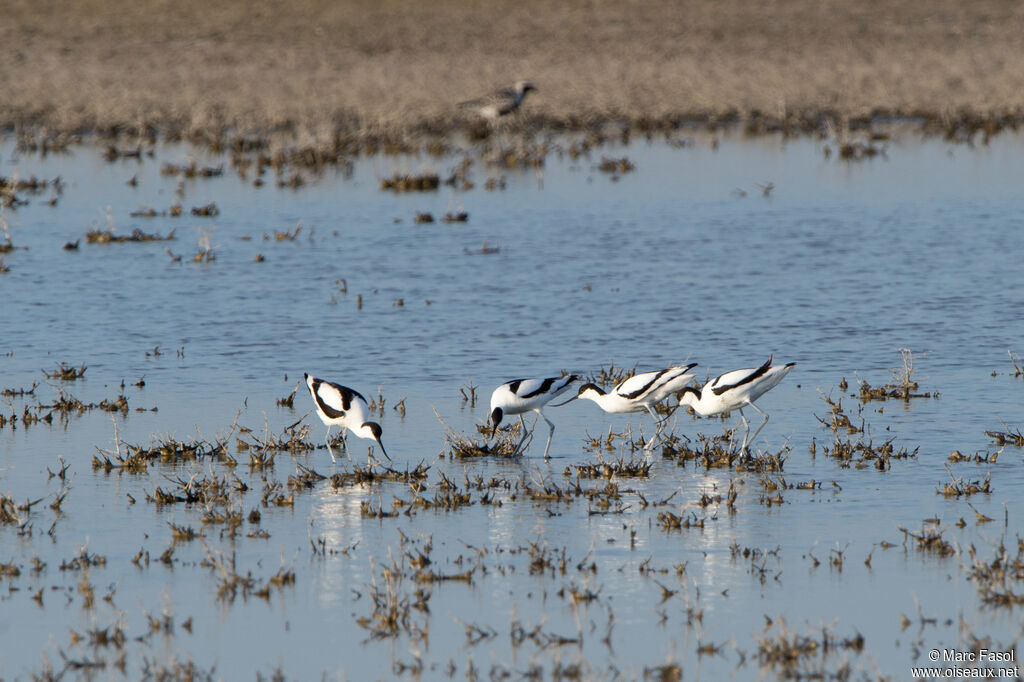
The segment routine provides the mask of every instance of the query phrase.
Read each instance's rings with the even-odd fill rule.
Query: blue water
[[[108,661],[100,676],[136,678],[149,666],[188,662],[223,679],[266,677],[278,669],[293,679],[391,679],[420,657],[424,679],[493,674],[580,665],[587,679],[642,678],[648,668],[678,662],[688,680],[781,675],[758,658],[758,639],[778,633],[780,617],[796,635],[865,636],[865,649],[809,656],[800,670],[854,670],[902,679],[936,647],[964,649],[969,635],[992,638],[990,649],[1014,647],[1020,633],[1017,611],[984,607],[968,577],[966,553],[943,559],[904,545],[901,527],[920,533],[924,518],[941,518],[945,539],[987,557],[1004,532],[1010,545],[1020,526],[1021,452],[1010,445],[993,465],[952,464],[952,474],[973,481],[991,474],[993,494],[948,499],[935,492],[949,480],[947,455],[998,450],[984,431],[1021,428],[1024,382],[1015,377],[1007,349],[1024,352],[1020,233],[1024,225],[1024,139],[1004,134],[988,146],[956,146],[901,131],[882,157],[851,163],[824,155],[822,140],[694,136],[681,148],[660,141],[608,147],[578,160],[553,152],[541,170],[508,171],[474,161],[472,190],[397,195],[379,190],[379,180],[398,172],[452,171],[462,156],[359,158],[350,176],[329,171],[296,190],[276,188],[272,170],[259,189],[230,171],[228,160],[179,146],[157,147],[154,159],[106,161],[97,147],[39,159],[0,145],[0,176],[61,177],[67,185],[54,208],[49,190],[4,213],[16,251],[0,256],[0,388],[37,388],[34,396],[5,399],[0,415],[54,400],[62,389],[87,403],[126,394],[131,410],[124,416],[91,411],[64,424],[0,427],[0,491],[20,501],[45,497],[26,517],[32,533],[0,525],[0,561],[20,565],[22,575],[0,579],[0,677],[21,679],[71,660]],[[537,504],[504,488],[493,493],[503,504],[380,519],[362,518],[359,503],[412,499],[408,486],[395,483],[334,490],[327,482],[295,495],[293,508],[260,507],[264,479],[285,483],[295,466],[283,454],[269,473],[205,461],[121,475],[91,469],[93,454],[121,443],[224,438],[235,419],[261,437],[293,423],[313,407],[303,391],[291,409],[276,406],[306,371],[385,397],[384,441],[397,466],[430,464],[428,498],[444,473],[461,485],[464,475],[566,484],[565,467],[593,460],[583,436],[651,426],[642,415],[607,416],[589,402],[546,411],[556,425],[550,463],[541,459],[544,424],[526,457],[515,462],[449,460],[440,415],[455,432],[476,433],[493,386],[512,378],[698,361],[699,378],[761,363],[770,355],[797,368],[758,404],[771,415],[757,447],[790,450],[783,474],[788,482],[822,481],[820,490],[786,490],[781,507],[762,504],[762,476],[653,459],[651,478],[621,480],[623,514],[593,515],[587,501]],[[842,468],[821,452],[831,438],[823,395],[841,398],[840,379],[884,384],[901,364],[898,348],[912,348],[920,387],[940,397],[864,405],[871,440],[919,450],[917,459],[892,462],[891,470]],[[453,575],[479,563],[472,581],[428,584],[430,613],[412,610],[411,624],[430,633],[375,640],[355,620],[372,614],[370,588],[406,551],[401,535],[433,545],[431,569]],[[195,506],[158,507],[145,498],[170,477],[211,476],[235,475],[250,487],[235,503],[245,513],[259,507],[268,539],[226,536]],[[264,582],[284,565],[296,581],[264,598],[217,600],[217,574],[203,560],[234,552],[238,570]],[[176,235],[170,242],[87,245],[83,234],[93,228]],[[120,652],[69,636],[118,624],[127,634],[125,673],[112,666]],[[107,561],[88,570],[97,603],[84,608],[80,572],[58,568],[86,547]],[[566,574],[530,575],[529,543],[568,554]],[[189,161],[229,167],[223,177],[180,181],[159,167]],[[177,544],[171,567],[157,561],[172,540],[168,523],[193,526],[207,537]],[[513,621],[576,641],[548,646],[512,637]],[[730,424],[678,414],[676,433],[714,435]],[[704,491],[725,492],[732,481],[740,491],[735,511],[695,505]],[[656,516],[663,510],[705,518],[704,529],[662,530]],[[319,450],[295,459],[328,476],[351,466]],[[637,169],[616,180],[596,169],[601,156],[629,156]],[[59,515],[47,507],[59,490],[58,456],[70,463],[71,489]],[[416,212],[468,211],[468,223],[414,224]],[[42,376],[62,362],[89,366],[82,380],[61,383]],[[217,260],[193,264],[202,228],[210,234]],[[163,211],[180,201],[183,217],[130,218],[141,205]],[[496,635],[471,645],[463,623],[490,627]],[[167,613],[174,631],[151,634],[148,617]],[[575,604],[566,595],[571,586],[597,592],[597,600]],[[214,202],[221,212],[211,219],[189,215],[189,208]],[[732,544],[772,552],[754,560],[729,552]],[[321,558],[309,544],[321,536],[332,550],[353,549]],[[475,408],[463,403],[460,387],[478,386]],[[310,414],[313,443],[322,443],[324,427]],[[407,598],[419,587],[408,576],[396,591]],[[977,526],[969,503],[996,521]],[[141,548],[151,554],[148,568],[131,563]],[[501,176],[507,188],[488,192],[484,181]],[[273,237],[302,223],[294,242]],[[855,423],[859,400],[842,399]],[[357,463],[367,443],[350,438]],[[48,563],[39,575],[31,571],[33,556]],[[597,572],[575,568],[588,555]],[[77,252],[60,248],[81,237]],[[391,408],[405,398],[404,418]],[[718,654],[697,655],[710,642]]]

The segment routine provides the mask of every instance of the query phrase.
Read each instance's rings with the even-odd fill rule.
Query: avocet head
[[[378,423],[374,422],[364,422],[361,427],[361,429],[368,430],[373,440],[377,443],[385,457],[388,461],[392,461],[390,457],[387,453],[381,441],[382,429]]]
[[[575,399],[585,397],[591,397],[591,390],[597,395],[602,395],[605,393],[595,384],[584,384],[577,393],[567,400],[563,400],[557,404],[553,404],[552,408],[559,408]]]
[[[498,407],[495,407],[490,414],[489,418],[492,426],[491,437],[493,438],[502,419],[504,414],[502,408]]]
[[[679,391],[676,395],[679,405],[695,405],[700,401],[701,395],[701,390],[692,386],[686,386]]]

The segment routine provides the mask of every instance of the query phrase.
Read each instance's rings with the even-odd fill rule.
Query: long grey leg
[[[525,422],[524,416],[520,413],[521,427],[523,432],[523,436],[517,445],[513,453],[513,456],[518,455],[521,449],[529,436],[532,435],[532,428],[528,432]]]
[[[659,419],[656,413],[650,405],[644,405],[655,421],[656,431],[645,447],[645,450],[651,450],[661,434],[666,420]]]
[[[748,443],[749,429],[749,425],[747,421],[743,412],[743,408],[739,408],[739,412],[741,416],[742,424],[744,428],[744,435],[743,442],[740,449],[740,454],[746,452],[747,447]]]
[[[769,419],[769,415],[752,403],[750,403],[750,407],[758,411],[764,418],[762,423],[751,438],[749,442],[753,442],[757,437],[760,432],[767,423]]]
[[[549,449],[552,439],[555,428],[554,424],[544,416],[541,410],[537,410],[538,416],[543,419],[548,425],[550,430],[545,449],[544,454],[544,458],[548,460],[549,454]]]
[[[329,453],[331,456],[333,462],[336,462],[336,458],[332,448],[331,447],[329,435],[330,435],[331,425],[327,425],[327,433],[325,437],[325,443]]]

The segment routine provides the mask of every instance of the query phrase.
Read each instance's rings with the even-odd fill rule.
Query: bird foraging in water
[[[358,392],[351,388],[317,378],[305,373],[304,378],[313,398],[317,413],[327,428],[326,444],[333,461],[337,461],[330,445],[329,435],[332,425],[339,425],[342,430],[342,443],[347,454],[346,432],[350,431],[359,438],[375,440],[385,457],[390,460],[381,441],[382,429],[378,423],[366,420],[369,412],[367,400]]]
[[[791,363],[781,366],[773,366],[773,355],[761,367],[735,370],[723,374],[707,382],[700,390],[691,386],[685,387],[677,395],[679,404],[691,406],[698,413],[703,416],[712,416],[738,409],[745,431],[741,452],[749,454],[747,450],[749,443],[753,441],[768,422],[769,416],[754,404],[757,399],[780,383],[797,363]],[[749,427],[742,409],[748,406],[756,410],[765,418],[752,437],[749,436]]]
[[[656,431],[653,437],[645,444],[645,449],[650,450],[660,435],[668,418],[660,419],[654,410],[654,406],[685,386],[696,376],[690,372],[698,363],[692,363],[685,366],[674,366],[659,370],[637,374],[619,383],[611,391],[605,392],[594,383],[587,383],[580,387],[576,396],[569,401],[579,398],[591,400],[608,413],[634,413],[646,410],[655,421]]]
[[[519,415],[524,433],[513,454],[517,455],[534,429],[527,431],[523,414],[532,411],[538,412],[538,419],[543,418],[550,428],[543,457],[547,458],[555,426],[542,412],[542,408],[554,398],[567,390],[571,384],[579,379],[579,375],[569,375],[562,377],[553,377],[542,379],[518,379],[504,383],[494,390],[491,397],[489,419],[492,425],[491,438],[506,415]]]
[[[459,103],[460,107],[474,110],[482,117],[493,122],[504,116],[513,112],[519,108],[529,91],[537,91],[536,87],[528,80],[518,80],[513,87],[500,89],[489,95]]]

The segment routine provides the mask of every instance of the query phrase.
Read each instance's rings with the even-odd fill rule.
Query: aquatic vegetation
[[[931,392],[921,393],[916,393],[919,387],[918,383],[911,378],[914,372],[914,356],[910,348],[899,348],[903,366],[892,371],[893,376],[890,382],[883,386],[873,387],[866,381],[859,381],[859,396],[862,402],[868,402],[874,400],[900,399],[906,401],[915,398],[924,398],[933,397]],[[934,397],[939,397],[936,392]]]
[[[815,418],[824,426],[830,429],[834,434],[832,444],[820,446],[826,457],[834,458],[844,467],[866,468],[872,466],[879,470],[884,471],[889,469],[893,460],[915,459],[920,449],[919,445],[912,450],[905,446],[898,448],[894,445],[896,436],[887,439],[879,445],[875,445],[874,440],[869,435],[870,429],[862,415],[862,405],[858,407],[861,425],[854,425],[848,415],[844,413],[841,399],[834,402],[828,395],[822,394],[822,399],[830,407],[830,417],[828,421],[816,415]],[[816,454],[818,445],[812,440],[811,451],[812,455]],[[851,440],[850,436],[856,436],[855,440]]]
[[[47,378],[63,381],[74,381],[84,376],[87,366],[84,364],[77,368],[62,361],[57,368],[49,372],[42,370],[44,374]]]
[[[273,239],[278,242],[287,241],[295,241],[299,235],[302,229],[302,222],[301,220],[292,228],[286,229],[284,232],[275,230],[273,233]],[[264,242],[270,239],[269,235],[264,235]]]
[[[1024,361],[1022,361],[1020,355],[1015,353],[1011,349],[1007,351],[1014,369],[1014,377],[1024,377]]]
[[[444,388],[461,430],[423,429],[420,412],[432,393],[413,384],[406,421],[395,422],[400,464],[356,466],[355,457],[331,463],[294,407],[297,389],[271,365],[310,340],[308,318],[323,317],[324,361],[354,366],[363,360],[334,344],[365,343],[367,365],[390,349],[384,333],[419,334],[415,296],[435,296],[439,315],[452,294],[366,278],[373,261],[350,247],[348,227],[304,229],[294,216],[288,226],[245,226],[248,237],[228,232],[218,268],[175,268],[149,249],[65,254],[56,249],[67,237],[47,235],[47,246],[76,267],[93,259],[159,257],[167,288],[220,279],[235,267],[276,278],[282,263],[314,264],[318,285],[294,292],[294,317],[270,319],[281,345],[266,351],[249,335],[253,278],[242,295],[224,301],[195,297],[173,317],[138,327],[120,362],[114,352],[83,357],[90,365],[83,391],[121,384],[113,393],[76,397],[50,383],[35,384],[22,366],[29,351],[18,346],[3,361],[17,372],[0,395],[0,419],[14,468],[1,467],[11,490],[0,496],[0,580],[6,581],[5,608],[67,622],[76,641],[49,646],[57,665],[25,664],[35,677],[182,675],[216,679],[205,644],[223,619],[265,618],[258,626],[305,637],[322,601],[347,648],[361,645],[377,676],[675,679],[714,675],[846,678],[892,668],[889,642],[872,641],[865,654],[833,633],[893,615],[891,603],[868,617],[842,613],[838,625],[781,633],[770,618],[763,647],[749,618],[721,619],[741,599],[788,600],[840,589],[867,570],[881,596],[921,577],[926,590],[935,589],[927,567],[978,541],[1013,488],[999,478],[1017,451],[985,452],[978,428],[954,444],[926,434],[919,450],[888,431],[901,419],[918,438],[928,425],[904,401],[918,397],[917,374],[889,381],[885,408],[848,396],[845,379],[818,418],[796,409],[775,432],[796,433],[772,451],[737,453],[732,433],[668,435],[658,457],[640,458],[645,437],[634,429],[587,434],[580,418],[550,464],[501,452],[516,445],[519,424],[487,441],[473,382]],[[881,470],[907,460],[890,493],[908,505],[936,504],[949,525],[928,522],[904,539],[906,551],[884,552],[844,519],[866,513]],[[314,180],[315,164],[343,166],[352,140],[337,140],[337,154],[275,150],[259,136],[235,141],[248,160],[230,161],[240,174],[294,186]],[[593,355],[605,357],[622,331],[601,307],[621,291],[603,288],[594,273],[574,273],[556,311],[595,306]],[[225,436],[146,436],[206,422],[211,392],[240,397],[250,390],[248,404],[267,415],[263,430],[233,424]],[[147,606],[164,584],[176,608],[194,608],[196,633],[166,610],[139,619],[129,612],[136,599]],[[999,561],[1007,583],[992,582],[992,605],[1019,605],[1012,546]],[[370,412],[406,416],[406,398],[377,389]],[[326,304],[348,296],[341,274],[370,296],[366,311]],[[593,383],[614,384],[636,372],[613,365],[590,373]],[[107,561],[72,569],[86,522],[92,534],[87,554]],[[949,629],[900,644],[896,656],[957,634]],[[21,442],[55,448],[27,472]],[[425,140],[382,138],[372,153],[392,153]],[[115,424],[114,440],[90,446],[96,419]],[[494,348],[521,343],[500,315]],[[986,432],[1002,448],[1020,440],[1019,427]],[[573,146],[580,155],[619,132],[599,131]],[[272,660],[274,648],[256,654],[284,678],[297,672]],[[812,521],[824,547],[805,547],[804,518]],[[133,386],[162,407],[159,415],[138,408]],[[978,596],[955,605],[968,619],[986,594],[979,586]],[[416,232],[423,239],[464,237],[461,229]],[[275,250],[257,272],[250,267],[256,248]],[[944,487],[940,466],[953,446],[951,482]],[[518,192],[529,172],[508,172],[509,191]],[[643,627],[615,629],[624,613]],[[839,363],[815,370],[855,376]],[[460,284],[482,263],[465,261]],[[507,255],[518,259],[524,246],[516,237]],[[63,562],[71,581],[50,579]],[[659,405],[660,413],[687,419],[673,406]],[[320,310],[298,305],[310,291]],[[968,570],[943,574],[942,580],[964,580]],[[185,652],[196,652],[200,665],[183,663]],[[137,173],[141,194],[152,173]],[[260,614],[277,595],[271,620]],[[468,173],[449,186],[467,190]],[[319,672],[316,658],[299,675]],[[53,359],[31,360],[30,372]],[[616,273],[615,259],[598,267]],[[465,343],[482,330],[466,328]],[[768,182],[750,193],[774,191]]]
[[[948,541],[943,538],[944,532],[937,524],[928,524],[924,523],[919,534],[901,527],[899,529],[904,535],[904,545],[909,540],[913,540],[913,545],[918,551],[932,554],[942,557],[948,557],[956,554],[956,550]]]
[[[977,549],[972,543],[968,549],[969,562],[967,566],[970,574],[969,579],[975,582],[981,601],[987,605],[993,607],[1011,607],[1024,605],[1024,542],[1018,535],[1015,555],[1007,545],[1005,538],[1001,538],[992,549],[991,557],[984,559],[980,557]]]
[[[1014,429],[1007,427],[1007,430],[1002,432],[994,431],[986,431],[985,434],[995,441],[996,445],[1001,447],[1008,444],[1018,447],[1024,447],[1024,435],[1020,428]]]
[[[635,477],[648,477],[653,463],[642,459],[625,459],[621,457],[610,462],[600,459],[596,462],[579,465],[572,465],[566,468],[564,475],[570,477],[570,469],[574,469],[576,477],[585,479],[592,478]]]
[[[843,650],[858,652],[863,651],[866,641],[864,636],[858,633],[845,639],[839,639],[832,632],[830,627],[823,625],[818,632],[802,635],[792,631],[788,628],[784,619],[780,617],[770,624],[767,629],[771,632],[757,638],[758,649],[757,654],[760,663],[769,667],[784,679],[801,679],[805,678],[824,679],[845,679],[849,677],[848,663],[843,663],[834,673],[825,669],[825,659],[830,655]]]
[[[968,497],[978,493],[991,494],[992,490],[990,476],[986,476],[985,481],[966,481],[962,478],[955,477],[947,465],[947,470],[952,480],[936,492],[947,497]]]

